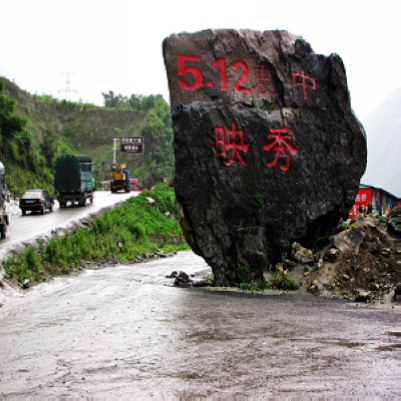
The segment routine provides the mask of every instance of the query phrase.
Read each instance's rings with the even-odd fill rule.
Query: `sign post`
[[[137,137],[121,137],[120,140],[120,151],[123,153],[139,154],[143,154],[144,146],[144,138],[141,136]]]

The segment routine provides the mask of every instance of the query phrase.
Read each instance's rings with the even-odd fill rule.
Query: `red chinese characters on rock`
[[[267,92],[273,97],[275,96],[275,92],[273,92],[270,88],[272,77],[272,73],[270,68],[266,66],[258,64],[254,69],[254,73],[256,77],[257,81],[257,83],[252,89],[255,91],[259,91],[260,94],[263,95]]]
[[[202,65],[202,60],[200,56],[178,54],[177,63],[177,67],[178,83],[181,88],[187,91],[193,91],[198,89],[205,84],[210,88],[219,87],[222,91],[226,91],[230,90],[227,80],[227,61],[225,57],[218,58],[213,64],[213,69],[219,72],[219,78],[209,79],[205,81],[203,73],[200,68]],[[252,87],[248,87],[247,82],[249,74],[249,68],[245,61],[237,60],[231,65],[231,69],[240,73],[240,75],[234,83],[234,92],[245,94],[250,96],[253,92],[262,96],[268,93],[274,98],[276,94],[272,89],[272,85],[273,77],[271,68],[267,65],[257,64],[253,71],[256,78],[256,85]],[[316,81],[315,77],[305,74],[305,70],[303,67],[301,72],[292,72],[292,82],[294,86],[301,86],[303,89],[303,96],[306,101],[308,97],[308,89],[316,90]]]
[[[270,132],[273,133],[268,135],[268,139],[274,138],[274,141],[267,145],[262,148],[266,151],[273,149],[276,153],[275,158],[272,162],[266,164],[270,168],[275,166],[279,158],[280,152],[283,154],[287,161],[285,165],[280,165],[281,170],[286,171],[290,165],[290,156],[287,152],[287,149],[293,156],[297,153],[296,149],[289,143],[285,140],[292,138],[291,134],[284,135],[288,133],[288,127],[283,127],[279,128],[270,128]]]
[[[231,149],[231,154],[228,160],[222,161],[227,165],[231,165],[236,155],[240,161],[244,166],[248,166],[247,165],[239,151],[246,153],[248,150],[249,144],[244,143],[243,130],[236,130],[236,124],[232,122],[232,129],[230,130],[223,127],[217,126],[215,128],[216,146],[216,150],[217,156],[221,156],[226,157],[227,151]],[[237,135],[240,141],[237,144]]]
[[[302,86],[303,88],[303,94],[305,101],[307,98],[307,88],[309,88],[315,90],[316,88],[316,80],[315,78],[311,76],[305,75],[305,70],[306,69],[302,68],[302,73],[297,72],[293,72],[292,74],[293,78],[293,82],[294,86]]]

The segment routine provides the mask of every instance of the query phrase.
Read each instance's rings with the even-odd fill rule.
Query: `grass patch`
[[[102,217],[96,218],[90,227],[77,228],[72,234],[53,238],[46,243],[40,241],[37,249],[29,247],[19,254],[10,257],[1,263],[7,274],[20,281],[28,279],[32,282],[42,281],[44,274],[51,276],[68,273],[75,267],[84,266],[87,261],[94,262],[114,260],[119,259],[125,261],[134,260],[137,256],[160,250],[167,252],[178,250],[190,249],[189,245],[185,242],[175,245],[166,242],[159,246],[149,240],[148,234],[161,234],[171,236],[182,236],[183,232],[179,224],[176,227],[178,217],[176,208],[174,190],[165,184],[160,184],[152,191],[144,191],[139,196],[128,199],[122,206],[106,212]],[[147,203],[147,197],[151,197],[156,201],[157,207],[153,207]],[[175,219],[163,215],[167,210]],[[172,232],[175,226],[174,234]]]

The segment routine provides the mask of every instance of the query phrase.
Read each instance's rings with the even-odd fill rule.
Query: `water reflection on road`
[[[201,276],[211,273],[208,266],[191,252],[182,252],[172,258],[154,260],[147,263],[119,266],[86,271],[78,277],[59,278],[48,284],[44,283],[27,292],[25,297],[9,297],[0,312],[1,355],[0,360],[0,393],[4,396],[90,396],[163,397],[214,396],[229,397],[237,395],[254,396],[365,396],[399,397],[397,353],[400,345],[399,309],[390,306],[379,309],[356,307],[351,303],[304,295],[285,295],[263,296],[226,292],[214,292],[173,288],[172,280],[164,277],[176,269]]]

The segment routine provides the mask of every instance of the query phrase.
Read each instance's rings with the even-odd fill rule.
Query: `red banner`
[[[356,200],[354,204],[351,209],[349,216],[350,219],[356,216],[359,212],[359,205],[361,204],[363,208],[363,212],[364,214],[367,210],[367,205],[372,202],[371,189],[360,189],[356,198]]]

